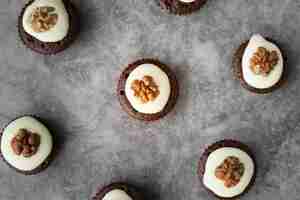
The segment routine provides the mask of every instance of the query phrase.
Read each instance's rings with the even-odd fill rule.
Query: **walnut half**
[[[14,153],[19,156],[21,155],[24,157],[30,157],[36,154],[40,145],[41,139],[40,135],[36,133],[34,133],[26,129],[19,129],[18,132],[15,137],[12,138],[11,143],[11,147]]]
[[[270,73],[273,68],[278,64],[279,59],[278,55],[276,51],[269,51],[265,48],[263,47],[259,47],[250,60],[250,67],[253,73],[260,75],[259,74],[266,76]]]
[[[39,7],[35,8],[32,14],[31,13],[30,21],[32,29],[37,33],[44,32],[48,31],[55,26],[58,20],[58,14],[54,13],[55,9],[54,7],[46,6],[42,6],[44,7]]]
[[[215,176],[219,179],[223,181],[224,181],[224,186],[228,188],[233,187],[239,183],[242,176],[243,176],[245,169],[244,164],[240,162],[239,158],[233,156],[229,156],[223,161],[221,165],[216,168],[215,172]]]
[[[154,81],[153,77],[149,76],[145,76],[141,79],[143,80],[134,80],[131,85],[131,88],[134,92],[134,96],[138,98],[139,98],[142,103],[147,103],[150,101],[154,101],[156,98],[160,93],[159,89],[155,82]]]

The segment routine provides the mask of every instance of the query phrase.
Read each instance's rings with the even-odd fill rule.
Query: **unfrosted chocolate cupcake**
[[[113,183],[100,189],[92,199],[93,200],[143,200],[142,194],[134,187],[131,185],[124,183]]]
[[[182,15],[187,15],[198,10],[205,4],[207,0],[156,0],[160,2],[159,3],[162,9],[166,10],[171,13],[173,14]]]
[[[256,173],[256,164],[253,155],[248,146],[240,142],[232,140],[224,140],[217,142],[208,147],[202,155],[199,162],[198,173],[201,181],[205,188],[218,198],[223,199],[235,199],[240,196],[246,193],[250,188],[253,184],[255,179]]]
[[[251,36],[251,39],[241,44],[234,55],[233,62],[233,66],[234,76],[240,81],[242,86],[248,90],[255,93],[269,93],[280,87],[284,83],[286,74],[286,69],[285,60],[279,47],[274,43],[258,34]]]
[[[5,162],[7,164],[16,171],[25,175],[31,175],[39,173],[47,167],[52,159],[53,147],[53,141],[52,136],[48,129],[40,122],[36,119],[30,116],[26,116],[15,119],[11,122],[4,128],[2,133],[0,133],[0,140],[1,144],[0,153],[1,156]]]
[[[117,90],[117,94],[122,107],[129,115],[139,120],[150,121],[157,120],[161,118],[171,111],[175,104],[178,96],[179,90],[178,84],[175,76],[166,65],[154,59],[141,59],[129,65],[122,73],[119,80]]]
[[[77,12],[70,0],[31,0],[23,9],[20,16],[19,15],[18,26],[19,34],[21,39],[26,46],[36,52],[47,55],[51,54],[55,54],[69,47],[76,37],[79,31],[79,20]]]

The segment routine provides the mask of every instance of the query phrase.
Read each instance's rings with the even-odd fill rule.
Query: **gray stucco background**
[[[184,17],[173,16],[161,11],[154,0],[74,0],[81,13],[81,33],[77,41],[66,51],[55,56],[47,57],[31,52],[22,45],[17,34],[17,16],[26,1],[19,0],[0,0],[0,123],[2,127],[11,120],[21,115],[32,114],[43,119],[58,139],[60,151],[53,163],[46,171],[38,175],[26,177],[18,174],[0,162],[0,200],[81,200],[90,198],[98,187],[119,180],[127,181],[142,189],[149,200],[208,200],[214,198],[203,189],[196,174],[197,163],[201,153],[206,146],[220,139],[229,138],[241,140],[250,146],[255,153],[258,164],[258,171],[256,184],[248,194],[241,199],[247,200],[272,199],[298,200],[300,193],[300,109],[300,77],[300,0],[209,0],[203,9],[190,16]],[[119,74],[128,63],[142,57],[154,57],[169,65],[177,75],[180,85],[180,97],[174,110],[162,120],[152,123],[145,123],[131,119],[121,109],[117,100],[115,90]],[[250,37],[252,33],[260,33],[272,38],[280,44],[288,58],[289,75],[287,84],[279,90],[269,95],[255,95],[241,88],[238,81],[234,80],[231,71],[231,62],[233,53],[240,43]]]

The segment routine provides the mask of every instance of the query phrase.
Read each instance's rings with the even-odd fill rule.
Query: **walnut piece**
[[[12,139],[11,143],[11,147],[13,151],[15,154],[20,156],[21,155],[25,157],[30,157],[34,155],[37,151],[40,145],[40,135],[36,134],[38,133],[33,133],[26,129],[19,129],[17,135]]]
[[[242,176],[243,176],[245,169],[244,164],[240,162],[239,158],[232,156],[228,156],[222,163],[222,164],[217,167],[215,171],[215,176],[219,179],[223,181],[226,188],[227,187],[228,188],[233,187],[239,183]]]
[[[43,7],[39,7],[35,8],[32,14],[31,13],[30,21],[32,29],[37,33],[44,32],[48,31],[55,26],[58,20],[58,14],[54,13],[55,9],[54,7],[44,6]]]
[[[277,64],[279,60],[279,59],[278,55],[276,51],[269,51],[265,48],[263,47],[259,47],[250,60],[250,67],[251,69],[255,74],[267,76],[270,72]]]
[[[154,101],[156,97],[160,94],[159,88],[158,87],[151,76],[145,76],[141,79],[143,80],[134,80],[131,85],[131,88],[134,92],[134,96],[140,99],[140,100],[144,105],[144,103],[148,103],[150,101]]]

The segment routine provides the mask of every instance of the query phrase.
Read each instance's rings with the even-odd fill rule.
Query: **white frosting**
[[[186,3],[190,3],[196,1],[194,0],[179,0]]]
[[[163,110],[163,109],[167,103],[168,102],[171,91],[170,82],[168,77],[167,74],[158,67],[152,64],[142,64],[133,70],[129,75],[126,81],[125,90],[125,94],[128,100],[134,109],[139,112],[142,113],[150,114],[157,113]],[[140,80],[146,75],[152,76],[153,79],[157,86],[158,86],[160,93],[154,100],[143,104],[138,98],[134,96],[134,92],[131,88],[131,85],[133,81],[137,79]]]
[[[242,68],[244,80],[251,86],[255,88],[262,89],[269,88],[275,85],[280,79],[282,75],[284,66],[283,63],[283,59],[282,54],[279,48],[274,44],[270,42],[265,39],[260,35],[256,34],[258,35],[253,35],[248,44],[248,45],[245,50],[242,60]],[[250,61],[255,52],[257,51],[258,47],[264,47],[269,51],[276,51],[278,54],[279,60],[277,64],[274,68],[267,76],[259,75],[258,75],[253,72],[252,71],[250,67]]]
[[[22,22],[24,30],[29,34],[39,40],[43,42],[56,42],[60,41],[65,38],[68,32],[69,28],[69,16],[64,4],[62,0],[35,0],[34,2],[27,7],[24,13]],[[55,8],[54,14],[55,13],[59,14],[58,15],[58,19],[56,25],[49,30],[45,32],[36,32],[32,29],[30,20],[32,12],[33,12],[35,8],[39,7],[43,7],[41,6],[50,6]]]
[[[35,119],[26,115],[25,117],[19,118],[11,122],[4,130],[2,134],[1,143],[1,151],[4,158],[9,164],[16,168],[20,170],[26,171],[30,171],[36,168],[45,161],[47,157],[48,157],[52,150],[53,144],[52,137],[48,129],[41,123]],[[15,154],[12,149],[11,144],[12,139],[17,135],[19,129],[24,128],[32,132],[40,134],[40,145],[37,152],[32,156],[28,158],[21,156]]]
[[[123,191],[118,189],[114,189],[114,190],[109,191],[111,192],[106,193],[102,200],[132,200],[132,199],[127,193]]]
[[[205,173],[203,177],[203,182],[206,187],[217,195],[221,197],[230,198],[238,195],[242,193],[246,188],[249,184],[254,174],[254,163],[251,157],[245,152],[239,149],[235,148],[224,147],[216,150],[210,154],[207,160],[205,168]],[[244,173],[239,182],[236,186],[230,188],[224,187],[224,182],[218,179],[215,175],[215,170],[228,156],[234,156],[238,158],[244,165],[245,169]]]

